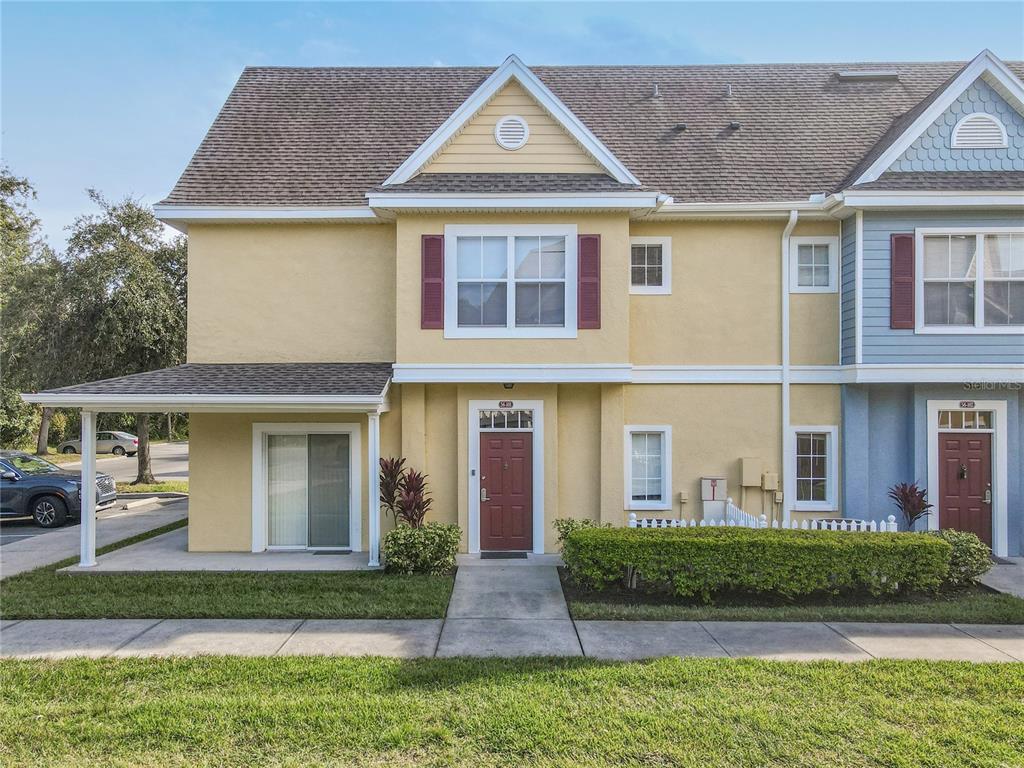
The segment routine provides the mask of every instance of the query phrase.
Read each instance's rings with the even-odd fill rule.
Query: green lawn
[[[75,562],[75,558],[4,579],[0,584],[0,618],[245,618],[254,617],[311,618],[443,618],[455,578],[450,577],[388,575],[377,571],[347,572],[264,573],[205,573],[63,574],[56,571]],[[187,525],[188,521],[180,521],[98,550],[99,554]]]
[[[189,493],[189,483],[186,479],[185,481],[169,481],[159,482],[152,484],[134,484],[126,482],[120,482],[116,483],[117,491],[119,494],[130,493],[164,493],[168,492],[183,493]]]
[[[609,664],[583,660],[395,660],[325,658],[210,658],[0,663],[0,762],[7,766],[474,766],[750,766],[858,767],[863,766],[1019,766],[1024,764],[1024,664],[896,662],[790,664],[749,660],[666,659],[643,663]]]
[[[674,599],[621,590],[586,591],[575,588],[563,575],[562,587],[574,619],[635,620],[728,621],[850,621],[1024,624],[1024,599],[992,592],[980,586],[959,591],[934,595],[911,595],[879,602],[869,599],[789,604],[781,603],[767,605],[750,600],[735,600],[713,605],[685,603]]]

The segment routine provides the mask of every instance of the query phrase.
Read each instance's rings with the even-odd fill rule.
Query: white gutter
[[[159,204],[153,207],[156,219],[185,233],[188,223],[215,222],[225,223],[267,221],[287,221],[292,220],[311,221],[381,222],[382,218],[368,206],[186,206]]]
[[[21,395],[24,401],[50,407],[78,408],[98,412],[150,412],[173,411],[181,412],[214,411],[224,412],[328,410],[362,412],[388,408],[386,392],[379,395],[245,395],[153,394],[139,395],[135,394],[31,393]]]
[[[789,459],[794,451],[790,414],[791,365],[790,358],[790,237],[799,217],[799,210],[792,209],[781,239],[782,258],[781,315],[782,345],[782,364],[781,369],[782,379],[781,394],[782,452],[781,473],[783,477],[783,524],[788,525],[790,521],[790,511],[795,495],[795,479],[792,472],[788,471]]]

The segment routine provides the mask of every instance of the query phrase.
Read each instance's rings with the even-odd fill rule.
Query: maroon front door
[[[527,551],[532,549],[533,486],[532,481],[532,432],[485,432],[480,434],[480,486],[481,490],[480,511],[480,546],[482,550],[516,550]]]
[[[992,546],[992,512],[991,433],[939,433],[939,528],[948,528],[975,533],[988,545]]]

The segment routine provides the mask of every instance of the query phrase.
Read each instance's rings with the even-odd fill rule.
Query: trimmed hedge
[[[991,550],[978,536],[972,533],[948,529],[929,531],[928,535],[940,538],[948,542],[952,547],[949,571],[946,578],[946,584],[952,587],[962,587],[972,584],[992,567]]]
[[[455,566],[456,555],[461,537],[461,531],[457,525],[436,523],[432,522],[419,527],[400,524],[384,536],[381,547],[381,554],[384,560],[385,569],[388,573],[445,575],[451,572]]]
[[[572,578],[582,586],[600,590],[619,582],[644,591],[672,593],[683,598],[700,597],[706,601],[723,592],[767,593],[792,598],[819,593],[869,593],[875,596],[913,591],[932,591],[939,588],[948,574],[951,548],[945,540],[924,534],[755,529],[737,528],[615,529],[585,528],[570,532],[563,545],[563,560]]]

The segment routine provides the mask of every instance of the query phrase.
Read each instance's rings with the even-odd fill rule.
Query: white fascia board
[[[385,396],[340,395],[332,396],[297,395],[213,395],[151,394],[144,395],[31,393],[21,395],[26,402],[52,407],[72,408],[95,411],[159,412],[163,411],[182,412],[215,411],[227,412],[328,410],[357,412],[378,411],[387,406]]]
[[[484,210],[507,209],[515,210],[530,209],[654,209],[661,203],[663,197],[653,193],[624,192],[622,193],[568,194],[552,193],[526,195],[504,194],[489,194],[467,195],[384,193],[367,195],[370,207],[387,210],[460,209],[479,209]]]
[[[641,365],[633,367],[631,382],[638,384],[699,383],[756,383],[777,384],[782,382],[781,366],[774,365]]]
[[[985,191],[971,192],[959,191],[955,192],[932,191],[894,191],[872,190],[854,191],[844,193],[843,202],[847,208],[874,209],[905,208],[962,208],[969,207],[1004,208],[1024,207],[1024,191]]]
[[[392,380],[396,383],[566,383],[628,383],[631,379],[631,366],[626,364],[409,364],[394,364]]]
[[[406,159],[384,183],[385,186],[403,183],[418,173],[458,132],[468,121],[473,118],[510,79],[516,79],[537,102],[611,175],[622,183],[640,184],[638,180],[592,132],[529,69],[518,57],[512,54],[440,125],[437,130]]]
[[[728,219],[773,218],[788,219],[792,210],[798,210],[804,218],[818,214],[823,218],[827,218],[824,201],[803,201],[793,202],[778,201],[756,202],[679,203],[668,201],[647,217],[652,220],[707,219]]]
[[[156,205],[153,209],[157,219],[172,226],[176,223],[205,222],[316,220],[341,221],[349,220],[364,221],[379,221],[380,217],[368,206],[323,207],[319,206],[300,207],[296,206],[194,206]]]
[[[920,135],[924,133],[978,77],[986,74],[986,80],[991,82],[1020,111],[1024,106],[1024,84],[990,50],[986,49],[971,61],[936,100],[869,166],[854,183],[854,185],[877,180],[909,147]]]
[[[1024,365],[1000,365],[996,364],[980,365],[958,364],[940,365],[918,364],[863,364],[855,366],[843,366],[843,383],[929,383],[1004,384],[1015,385],[1024,384]],[[965,389],[965,399],[969,399],[970,392]]]

